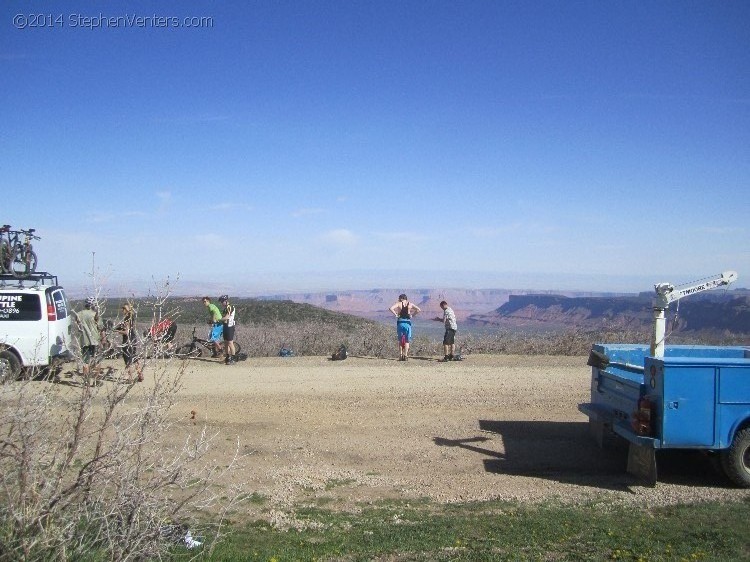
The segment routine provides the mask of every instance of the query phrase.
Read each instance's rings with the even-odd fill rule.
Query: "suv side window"
[[[40,298],[38,294],[20,293],[4,293],[0,295],[0,321],[39,321],[42,317],[42,311]]]

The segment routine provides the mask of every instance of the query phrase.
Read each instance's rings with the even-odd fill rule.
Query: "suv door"
[[[15,372],[19,366],[44,365],[48,364],[48,338],[47,319],[42,308],[41,291],[19,289],[0,292],[0,346],[6,362],[6,367],[10,367]]]

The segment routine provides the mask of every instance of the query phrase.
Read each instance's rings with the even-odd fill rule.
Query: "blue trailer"
[[[618,344],[594,344],[588,363],[592,367],[591,402],[579,405],[579,410],[588,416],[591,433],[600,446],[605,447],[615,438],[625,439],[629,443],[627,471],[654,485],[657,479],[656,451],[663,449],[697,449],[718,455],[723,472],[738,486],[750,487],[750,348],[703,346],[665,346],[663,358],[651,356],[649,346]]]
[[[695,449],[718,455],[723,472],[738,486],[750,487],[750,348],[738,346],[730,347],[690,345],[665,346],[665,312],[671,302],[698,292],[725,286],[737,279],[737,274],[730,271],[710,280],[679,289],[668,283],[655,284],[653,337],[650,346],[623,344],[594,344],[588,362],[592,369],[590,403],[579,404],[579,410],[588,416],[590,431],[599,445],[604,448],[614,439],[624,439],[629,445],[627,471],[654,485],[657,480],[656,451],[664,449]]]

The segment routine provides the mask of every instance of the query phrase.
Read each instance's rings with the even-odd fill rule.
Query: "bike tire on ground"
[[[202,356],[202,350],[193,344],[184,344],[176,349],[174,352],[175,356],[182,359],[195,358]]]

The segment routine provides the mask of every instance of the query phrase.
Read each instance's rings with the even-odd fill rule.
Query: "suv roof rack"
[[[47,272],[41,272],[37,271],[23,278],[18,278],[11,274],[5,273],[0,273],[0,288],[11,287],[23,288],[44,285],[54,286],[58,285],[58,280],[57,276]]]

